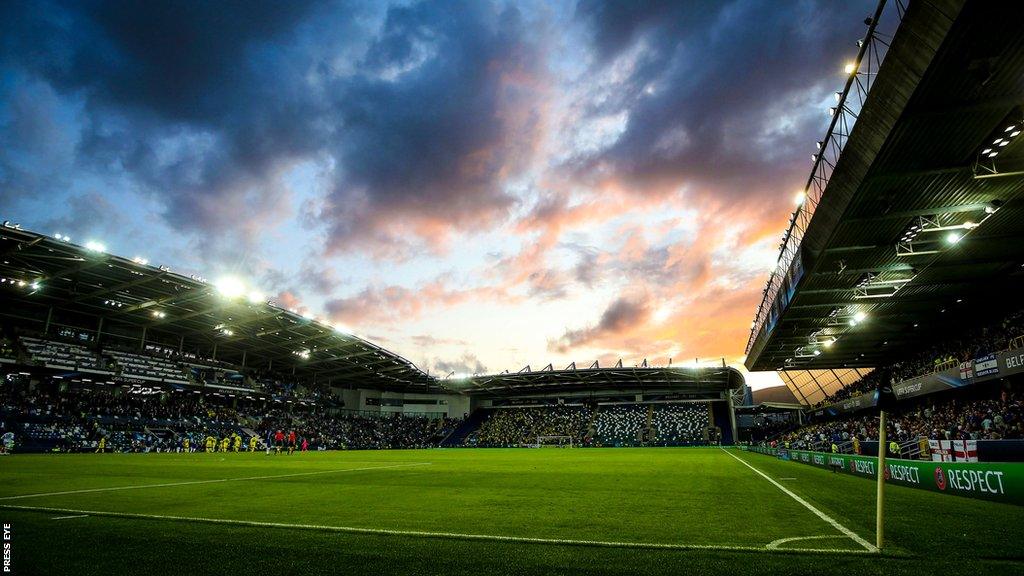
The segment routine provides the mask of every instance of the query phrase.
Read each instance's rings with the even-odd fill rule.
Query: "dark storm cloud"
[[[165,217],[171,225],[209,235],[246,228],[265,220],[283,207],[278,171],[290,160],[312,152],[315,139],[315,100],[287,86],[299,81],[309,63],[301,59],[286,62],[279,44],[296,41],[296,26],[314,11],[310,2],[165,2],[7,3],[0,21],[0,62],[6,69],[60,93],[68,107],[82,106],[82,120],[62,127],[75,142],[76,167],[99,176],[128,175],[128,185],[158,196],[166,207]],[[8,170],[4,184],[26,198],[53,193]]]
[[[486,225],[504,216],[514,200],[502,190],[502,179],[526,158],[538,120],[529,110],[539,57],[516,8],[497,9],[485,2],[452,3],[441,2],[389,8],[382,35],[369,48],[361,75],[342,86],[337,109],[346,134],[338,141],[336,157],[341,158],[345,171],[330,196],[324,215],[329,223],[333,248],[343,248],[353,243],[397,242],[411,234],[430,243],[443,242],[449,225]]]
[[[626,186],[700,184],[737,199],[761,191],[775,176],[796,181],[809,169],[809,155],[825,124],[826,116],[789,115],[795,110],[803,110],[842,86],[841,63],[856,54],[855,40],[865,31],[862,21],[874,3],[682,2],[627,3],[583,0],[575,15],[588,28],[597,58],[594,65],[598,71],[634,49],[636,56],[627,77],[610,96],[591,105],[590,114],[596,116],[626,110],[630,113],[626,130],[613,145],[596,154],[576,157],[572,169],[583,179],[605,177],[622,181]]]
[[[451,225],[501,218],[513,201],[501,190],[501,180],[529,151],[531,137],[518,138],[537,123],[525,110],[536,64],[541,61],[517,10],[480,2],[415,4],[389,8],[380,31],[364,17],[378,6],[295,2],[171,2],[7,3],[0,17],[0,65],[19,78],[27,78],[83,109],[81,121],[65,127],[74,143],[77,166],[99,174],[126,174],[132,185],[161,199],[169,224],[205,234],[235,233],[243,240],[290,210],[287,171],[302,161],[324,165],[329,194],[315,221],[328,227],[330,248],[346,248],[357,240],[407,242],[412,237],[435,243]],[[26,198],[46,193],[29,175],[33,169],[0,157],[0,180]]]

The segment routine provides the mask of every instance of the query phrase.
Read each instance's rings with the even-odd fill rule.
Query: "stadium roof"
[[[890,42],[870,36],[859,62],[870,64],[878,43],[890,44],[881,67],[853,73],[815,164],[804,205],[798,209],[784,243],[779,268],[772,276],[751,332],[746,365],[751,370],[787,369],[796,370],[885,365],[924,341],[956,333],[962,326],[948,318],[947,310],[955,306],[989,314],[1020,305],[1018,296],[1024,283],[1024,148],[1018,135],[1024,122],[1024,37],[1019,26],[1019,6],[1013,3],[943,1],[911,3]],[[854,115],[848,98],[866,94]]]
[[[507,397],[600,391],[615,392],[631,391],[694,394],[739,389],[744,383],[744,378],[738,370],[725,366],[712,367],[624,367],[530,371],[475,376],[453,381],[446,381],[450,388],[457,388],[463,393],[474,396]]]
[[[248,293],[241,281],[230,279],[216,285],[199,278],[187,277],[137,259],[129,259],[106,253],[104,247],[94,242],[81,247],[66,240],[26,231],[5,222],[0,229],[0,319],[41,331],[45,325],[64,323],[93,332],[101,331],[104,337],[137,343],[142,336],[149,342],[177,346],[241,366],[293,374],[299,382],[407,391],[440,391],[439,382],[405,359],[359,337],[278,306],[255,293]]]

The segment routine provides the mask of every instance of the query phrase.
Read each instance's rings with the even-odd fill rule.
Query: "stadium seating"
[[[1024,344],[1024,310],[1018,310],[991,324],[971,330],[966,330],[956,338],[948,340],[938,345],[911,355],[907,358],[890,366],[881,367],[868,374],[858,381],[837,391],[816,404],[816,406],[827,406],[875,389],[882,383],[896,383],[919,376],[953,367],[958,363],[987,354],[1020,347]]]
[[[630,404],[628,405],[609,405],[600,407],[595,422],[595,427],[598,443],[603,446],[631,446],[642,442],[642,431],[648,429],[648,407],[644,405]]]
[[[709,412],[707,403],[698,404],[652,404],[651,425],[654,438],[658,444],[672,445],[689,444],[703,442],[705,433],[709,424]]]
[[[145,380],[163,381],[181,384],[186,384],[188,380],[181,365],[175,361],[165,358],[115,350],[108,350],[107,354],[113,358],[122,375]]]
[[[535,444],[539,436],[569,436],[575,445],[584,445],[589,443],[588,431],[593,413],[588,407],[561,405],[553,407],[505,408],[494,410],[488,419],[484,421],[477,433],[467,439],[468,444],[482,446],[496,446],[509,447]]]
[[[938,402],[927,400],[892,413],[887,422],[887,437],[895,442],[906,443],[922,439],[941,440],[988,440],[1024,438],[1024,400],[1006,389],[995,397],[968,401],[953,398]],[[795,448],[803,448],[827,451],[833,443],[842,444],[856,438],[862,441],[878,440],[878,417],[873,414],[812,424],[780,436],[776,442]]]
[[[48,366],[76,370],[84,369],[88,370],[101,371],[106,369],[96,354],[87,347],[71,343],[27,337],[23,337],[21,340],[32,357],[37,363]]]

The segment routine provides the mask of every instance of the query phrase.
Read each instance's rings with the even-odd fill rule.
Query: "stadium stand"
[[[603,446],[629,446],[636,445],[643,441],[643,433],[649,426],[649,409],[646,405],[633,404],[629,405],[614,405],[602,406],[596,418],[595,425],[598,443]]]
[[[486,447],[511,447],[535,444],[538,436],[570,436],[574,445],[583,445],[587,440],[592,411],[588,407],[563,405],[552,407],[526,407],[505,408],[494,410],[482,424],[476,434],[466,440],[471,445]]]
[[[942,399],[926,397],[917,402],[903,406],[891,415],[887,424],[887,438],[903,445],[925,440],[1024,440],[1024,398],[1006,386],[973,399],[958,394]],[[877,416],[870,414],[843,418],[810,424],[797,430],[779,435],[775,441],[776,445],[825,451],[829,451],[832,444],[845,447],[854,439],[864,442],[878,440]]]
[[[709,405],[705,403],[699,404],[652,404],[651,419],[652,438],[659,444],[664,445],[678,445],[693,444],[703,442],[710,420]]]
[[[319,406],[295,403],[281,407],[282,402],[242,401],[232,407],[225,396],[184,392],[164,392],[140,394],[90,387],[59,391],[30,390],[16,378],[8,378],[0,388],[0,417],[6,427],[20,432],[21,449],[29,451],[93,451],[100,437],[106,438],[108,451],[137,452],[179,450],[184,438],[189,438],[193,450],[200,448],[200,442],[207,434],[221,439],[238,433],[246,443],[253,434],[261,439],[278,429],[295,431],[300,437],[308,440],[312,449],[356,449],[420,448],[438,445],[461,421],[457,419],[395,415],[370,417],[339,412],[331,413]]]
[[[994,322],[968,330],[958,337],[945,340],[915,354],[911,354],[904,360],[875,370],[856,382],[839,390],[815,405],[826,406],[875,389],[883,382],[894,384],[912,378],[945,369],[954,367],[959,363],[988,354],[1024,346],[1024,310],[1018,310]]]
[[[163,358],[115,350],[108,350],[107,353],[113,358],[119,374],[146,380],[164,381],[172,383],[184,384],[188,381],[183,368],[178,362]]]
[[[98,371],[106,369],[96,354],[86,347],[77,344],[29,337],[23,337],[22,341],[36,363],[49,367],[79,370],[93,370]]]

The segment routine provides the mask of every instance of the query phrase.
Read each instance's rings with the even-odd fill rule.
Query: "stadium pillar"
[[[730,424],[732,435],[732,441],[735,445],[738,441],[737,428],[734,407],[733,395],[731,390],[727,390],[727,398]]]
[[[53,310],[52,306],[49,307],[44,328],[44,334],[48,334],[50,325],[52,320]]]
[[[876,525],[876,546],[881,552],[883,543],[884,509],[885,477],[886,437],[886,415],[885,411],[880,411],[879,416],[879,426],[878,467],[876,471],[877,480]]]
[[[140,351],[145,349],[145,344],[147,333],[148,326],[143,324],[141,335],[139,347]]]

